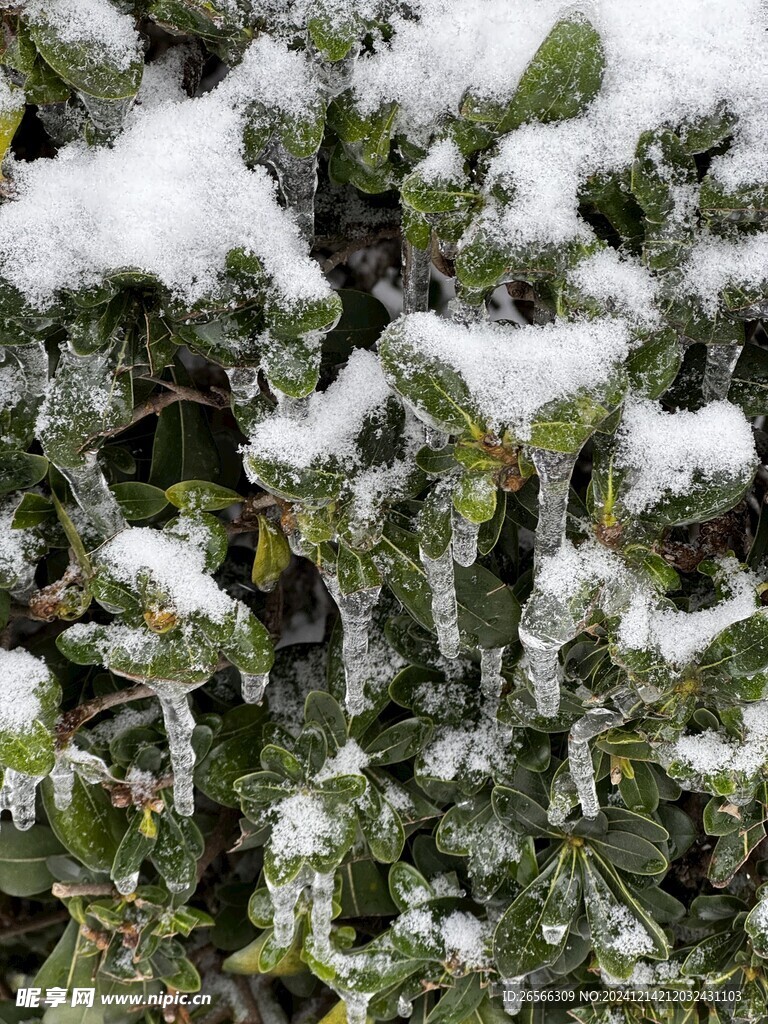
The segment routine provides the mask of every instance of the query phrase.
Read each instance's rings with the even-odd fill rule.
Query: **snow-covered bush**
[[[4,9],[0,39],[0,812],[0,1021],[55,1024],[387,1021],[409,1016],[429,1024],[498,1023],[509,1013],[529,1022],[756,1022],[768,1017],[768,615],[767,394],[768,232],[768,76],[760,56],[768,22],[762,0],[263,0],[24,0]],[[96,988],[93,1007],[45,1002],[46,991]],[[157,1005],[158,996],[208,994],[212,1005]]]

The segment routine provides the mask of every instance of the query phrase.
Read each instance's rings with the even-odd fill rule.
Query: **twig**
[[[56,726],[57,743],[60,749],[67,746],[72,736],[83,724],[103,711],[119,704],[155,696],[154,691],[144,683],[129,688],[102,695],[62,714],[59,719]]]
[[[3,924],[2,931],[2,935],[3,939],[17,936],[42,929],[54,924],[58,924],[70,918],[68,910],[60,910],[49,914],[38,916],[9,926]]]
[[[134,409],[130,421],[101,432],[89,436],[81,447],[81,451],[86,449],[95,438],[108,438],[124,432],[143,419],[153,414],[158,414],[165,408],[180,401],[189,401],[218,409],[226,408],[229,403],[229,395],[223,390],[212,388],[206,392],[194,388],[178,385],[173,382],[154,378],[142,378],[163,386],[166,390],[152,395]]]
[[[207,839],[203,853],[197,865],[197,882],[201,880],[205,872],[217,857],[229,847],[232,840],[232,831],[240,816],[236,810],[229,808],[221,813],[214,828]]]
[[[376,242],[400,237],[401,233],[399,226],[382,228],[379,232],[362,236],[329,257],[322,265],[322,272],[328,273],[348,260],[348,258],[356,252],[374,245]]]
[[[115,887],[110,883],[71,883],[55,882],[52,887],[52,895],[58,898],[67,898],[81,896],[120,896]]]

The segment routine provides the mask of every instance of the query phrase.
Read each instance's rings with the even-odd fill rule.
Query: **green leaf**
[[[291,562],[291,553],[287,538],[279,525],[273,522],[267,516],[258,516],[259,525],[257,546],[251,576],[252,582],[262,591],[269,592],[275,587],[282,574]]]
[[[599,34],[585,17],[576,16],[558,21],[523,73],[514,97],[498,127],[499,132],[506,133],[531,120],[538,120],[546,123],[577,117],[597,94],[601,86],[605,63],[604,53]]]
[[[462,641],[467,647],[488,649],[506,646],[515,640],[520,612],[518,603],[511,591],[492,573],[477,563],[468,568],[455,565],[455,573],[459,628]],[[431,631],[434,627],[431,608],[431,592],[418,553],[418,542],[414,534],[388,522],[378,550],[388,568],[387,585],[419,624]]]
[[[323,337],[323,363],[335,365],[344,362],[356,348],[370,348],[378,339],[382,331],[390,323],[390,316],[382,302],[369,293],[350,289],[340,289],[337,293],[342,300],[343,312],[338,324]]]
[[[208,486],[211,478],[220,474],[220,459],[204,413],[200,406],[191,402],[177,402],[163,409],[158,419],[153,448],[149,484],[165,489],[171,487],[179,481],[194,480],[204,480]]]
[[[198,764],[195,770],[195,783],[208,798],[227,807],[238,808],[240,804],[239,796],[234,787],[235,780],[251,773],[258,765],[258,749],[260,745],[261,726],[266,715],[266,709],[257,705],[242,705],[227,712],[222,721],[222,727],[213,746],[203,761]]]
[[[186,480],[169,486],[165,492],[166,500],[178,508],[186,511],[203,512],[211,512],[227,508],[244,500],[237,492],[206,480]]]
[[[48,821],[61,844],[75,857],[88,868],[95,871],[109,871],[126,828],[126,821],[124,812],[113,806],[106,790],[100,786],[87,784],[76,774],[70,804],[65,810],[57,808],[54,800],[53,785],[50,779],[45,779],[42,784],[42,795]]]
[[[506,911],[499,922],[494,935],[494,955],[503,977],[516,977],[528,974],[554,963],[563,951],[570,927],[581,902],[581,878],[575,851],[564,848],[558,857],[552,860],[545,870],[522,892]]]
[[[29,32],[40,54],[62,79],[79,92],[100,99],[122,99],[134,96],[139,89],[143,70],[143,60],[137,55],[125,69],[117,63],[105,47],[92,40],[84,33],[81,40],[71,42],[71,37],[64,39],[57,31],[54,21],[37,20],[29,28]]]
[[[16,490],[22,490],[32,487],[41,481],[47,474],[49,463],[45,457],[21,451],[5,451],[0,453],[0,495]]]
[[[53,832],[42,825],[36,825],[26,831],[19,831],[12,823],[4,822],[0,834],[0,891],[10,896],[27,897],[50,890],[54,878],[47,866],[47,857],[62,853],[62,848]]]
[[[55,512],[52,503],[47,499],[33,492],[27,492],[23,496],[14,514],[12,525],[12,529],[22,529],[33,528],[49,520],[55,516]]]
[[[115,496],[127,521],[134,521],[150,518],[160,513],[168,505],[168,499],[162,490],[149,484],[133,481],[127,481],[112,485],[110,489]]]

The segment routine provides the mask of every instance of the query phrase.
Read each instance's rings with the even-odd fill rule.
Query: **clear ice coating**
[[[452,508],[452,536],[453,558],[456,563],[464,567],[470,567],[477,560],[477,546],[479,530],[479,525],[468,520]]]
[[[541,928],[542,936],[545,942],[551,945],[558,945],[562,940],[569,926],[567,925],[548,925],[542,924]]]
[[[111,138],[121,130],[126,117],[135,102],[135,96],[115,99],[109,99],[93,96],[83,92],[77,92],[78,97],[86,108],[95,128],[101,133]]]
[[[489,713],[494,717],[497,713],[503,685],[503,678],[501,672],[504,647],[481,650],[481,690],[483,698]]]
[[[506,1014],[512,1016],[517,1016],[525,1004],[519,996],[522,991],[524,982],[524,977],[515,977],[502,979],[503,997],[503,1007]]]
[[[425,426],[425,441],[428,447],[433,450],[439,450],[444,447],[449,441],[450,435],[436,427]]]
[[[369,634],[373,611],[380,597],[381,587],[372,587],[346,594],[342,593],[336,577],[329,574],[324,577],[328,589],[338,608],[343,628],[342,651],[346,683],[346,710],[352,715],[360,714],[365,709],[364,685],[368,678],[368,665],[367,658]]]
[[[591,819],[596,818],[599,812],[599,803],[596,788],[593,764],[588,741],[575,740],[571,733],[568,740],[569,762],[570,772],[577,789],[584,817]]]
[[[541,558],[555,554],[562,544],[565,538],[570,481],[576,461],[577,454],[553,452],[536,449],[532,453],[532,460],[539,478],[538,519],[535,543],[535,559],[537,563]]]
[[[246,703],[253,704],[261,704],[269,681],[269,673],[254,674],[242,672],[241,675],[241,690],[243,699]]]
[[[73,766],[69,759],[63,756],[59,756],[50,774],[50,778],[53,786],[54,804],[58,810],[66,810],[70,805],[72,800],[75,774]]]
[[[346,1010],[347,1024],[366,1024],[367,1012],[371,996],[365,993],[356,993],[348,992],[343,995]]]
[[[398,1016],[405,1018],[412,1016],[413,1010],[413,1003],[401,994],[398,999],[397,1008],[397,1012]]]
[[[194,790],[193,773],[195,762],[195,756],[192,744],[192,735],[196,724],[190,709],[186,688],[180,684],[146,680],[160,700],[169,747],[174,779],[173,788],[175,809],[180,815],[191,816],[194,812]]]
[[[84,457],[83,465],[76,467],[57,466],[68,483],[77,503],[97,530],[106,538],[112,537],[128,526],[121,509],[104,476],[95,452],[89,452]]]
[[[308,882],[312,880],[311,876],[305,866],[294,879],[283,885],[274,885],[267,882],[273,906],[273,919],[274,939],[278,946],[287,947],[292,943],[295,930],[295,907],[300,895]]]
[[[15,827],[22,831],[30,829],[35,823],[35,799],[37,786],[41,780],[42,776],[28,775],[13,769],[7,768],[4,773],[3,784],[0,790],[0,811],[9,810],[13,819]]]
[[[294,156],[279,141],[271,148],[267,158],[276,170],[279,187],[287,209],[293,213],[301,233],[310,242],[314,236],[315,220],[314,202],[317,188],[317,155],[302,158]]]
[[[560,691],[561,671],[559,661],[559,646],[554,646],[527,630],[521,622],[519,629],[519,638],[527,659],[528,676],[532,684],[538,713],[547,717],[557,716],[560,704]]]
[[[440,652],[445,658],[454,659],[459,656],[460,642],[452,549],[450,543],[444,553],[436,559],[432,559],[420,548],[420,558],[432,593],[431,608]]]
[[[595,818],[599,812],[599,803],[596,790],[593,766],[589,745],[589,741],[607,730],[623,724],[625,718],[620,712],[605,708],[600,708],[589,711],[571,727],[568,744],[570,773],[576,787],[583,813],[586,818]]]
[[[312,907],[311,912],[311,926],[316,955],[325,959],[331,951],[330,938],[332,915],[332,902],[334,893],[335,877],[335,871],[328,872],[315,872],[311,882]]]
[[[702,395],[705,403],[713,401],[726,399],[731,385],[732,374],[742,350],[742,345],[738,343],[728,343],[724,344],[711,344],[707,346],[705,367],[702,385]]]
[[[404,314],[429,311],[429,289],[432,257],[430,248],[420,249],[404,238],[402,247],[403,309]]]
[[[135,892],[139,881],[139,872],[137,871],[129,875],[113,880],[116,890],[122,895],[129,895]]]

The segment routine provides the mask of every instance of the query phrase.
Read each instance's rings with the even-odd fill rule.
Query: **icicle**
[[[420,558],[432,593],[431,608],[440,652],[445,658],[454,659],[458,657],[460,647],[454,574],[453,556],[450,544],[444,553],[436,559],[431,558],[420,548]]]
[[[524,977],[519,977],[502,979],[503,993],[503,1007],[506,1014],[511,1016],[515,1016],[519,1014],[524,1004],[520,997],[523,987],[524,981]]]
[[[274,939],[278,946],[287,947],[292,943],[295,930],[295,907],[301,893],[307,881],[306,871],[302,870],[296,877],[284,885],[274,886],[267,882],[274,910],[273,917]]]
[[[623,724],[625,719],[621,713],[604,708],[591,710],[571,727],[568,744],[570,773],[574,781],[581,804],[583,815],[587,818],[595,818],[599,812],[599,803],[596,791],[594,773],[589,744],[590,740],[609,729]]]
[[[128,527],[118,502],[109,488],[100,466],[95,451],[85,454],[83,465],[76,467],[57,466],[58,470],[66,479],[77,503],[93,524],[106,539]]]
[[[35,804],[36,788],[42,777],[30,775],[8,768],[4,773],[2,789],[0,787],[0,810],[9,810],[12,816],[16,828],[21,831],[30,829],[35,823]]]
[[[428,447],[433,450],[439,450],[444,447],[448,442],[451,435],[435,427],[425,426],[425,441]]]
[[[314,154],[305,158],[299,158],[290,153],[281,143],[277,143],[269,153],[268,160],[274,166],[277,173],[280,190],[286,206],[294,213],[298,225],[305,238],[311,241],[314,235],[314,222],[315,218],[314,203],[317,186],[317,158]]]
[[[343,995],[346,1010],[347,1024],[366,1024],[368,1006],[371,998],[370,994],[348,992]]]
[[[539,515],[535,541],[535,560],[537,565],[541,558],[556,554],[565,538],[570,481],[577,458],[576,454],[545,451],[536,449],[532,453],[532,459],[539,478]]]
[[[70,761],[63,756],[59,756],[50,774],[50,778],[53,786],[54,800],[55,807],[59,810],[65,810],[71,805],[74,785],[74,769]]]
[[[193,731],[196,723],[189,707],[187,688],[180,684],[160,682],[154,680],[147,680],[160,700],[169,745],[169,749],[174,778],[174,807],[178,814],[189,816],[194,813],[194,795],[193,772],[195,761],[195,756],[191,741]]]
[[[541,929],[542,936],[547,944],[552,945],[559,945],[568,929],[569,925],[548,925],[542,924]]]
[[[460,566],[467,567],[473,565],[477,557],[477,544],[479,532],[479,525],[466,519],[452,508],[452,531],[453,558]]]
[[[330,942],[330,936],[332,916],[332,902],[335,885],[335,871],[328,872],[315,872],[311,884],[312,905],[311,914],[311,926],[314,943],[314,953],[322,959],[326,958],[331,951]]]
[[[430,248],[420,249],[412,245],[408,240],[404,238],[402,248],[403,304],[403,310],[405,314],[428,311],[429,306],[429,289],[432,259]]]
[[[253,704],[261,704],[269,681],[269,672],[260,674],[241,673],[241,690],[243,699],[246,703]]]
[[[571,733],[568,743],[569,761],[570,772],[577,789],[584,817],[591,819],[596,818],[599,812],[599,803],[595,784],[594,771],[590,749],[588,741],[576,741]]]
[[[495,718],[497,714],[504,680],[501,673],[502,661],[505,647],[486,649],[481,650],[481,691],[489,713]]]
[[[367,657],[369,633],[373,611],[378,601],[382,587],[372,587],[346,594],[342,594],[337,578],[329,574],[325,578],[326,585],[338,608],[343,628],[342,651],[346,682],[346,709],[352,715],[360,714],[365,709],[364,685],[369,676]]]
[[[232,394],[236,402],[243,404],[250,402],[257,398],[261,391],[258,378],[258,367],[245,366],[229,368],[225,370],[229,381]]]
[[[705,403],[713,401],[726,399],[730,388],[732,374],[741,353],[743,346],[739,343],[729,343],[725,344],[709,344],[706,349],[706,359],[702,389],[703,398]]]
[[[397,1012],[398,1016],[406,1019],[411,1017],[413,1012],[413,1003],[401,994],[398,999],[397,1006]]]
[[[519,630],[519,638],[527,657],[528,675],[532,684],[538,713],[547,717],[553,717],[557,715],[560,703],[560,686],[561,674],[558,654],[560,649],[544,642],[537,636],[528,632],[521,623]]]
[[[113,880],[115,887],[120,894],[126,896],[134,893],[138,885],[139,879],[139,872],[138,871],[121,878]]]

